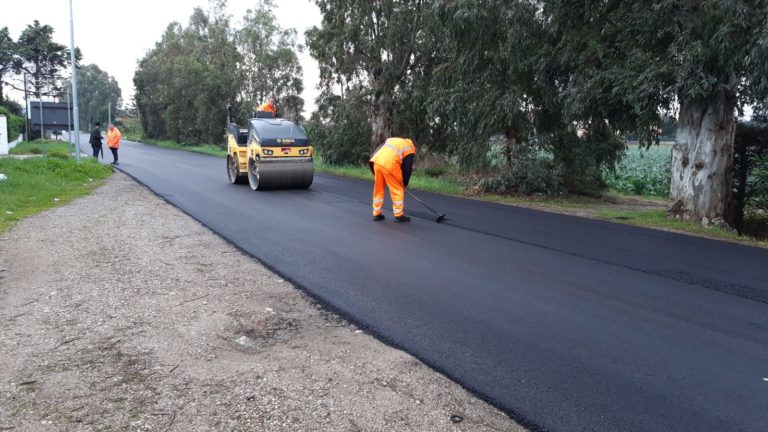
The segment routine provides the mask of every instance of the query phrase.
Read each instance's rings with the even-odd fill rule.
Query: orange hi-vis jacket
[[[385,192],[385,185],[389,190],[393,208],[393,213],[396,218],[404,216],[404,200],[405,188],[411,173],[412,162],[415,152],[415,147],[411,139],[395,138],[389,138],[375,151],[369,162],[372,171],[374,175],[374,188],[372,198],[372,208],[374,217],[381,215]],[[404,163],[404,159],[409,162]]]
[[[276,117],[277,113],[277,110],[275,105],[267,103],[264,103],[259,106],[258,107],[256,111],[263,111],[272,112]]]
[[[121,134],[119,130],[115,127],[107,131],[107,143],[108,147],[113,148],[119,148],[120,146]]]
[[[402,162],[405,157],[416,152],[414,143],[411,139],[399,138],[388,138],[374,153],[369,162],[376,164],[393,174],[401,171]]]

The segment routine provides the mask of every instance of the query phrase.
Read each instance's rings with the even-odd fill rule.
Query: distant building
[[[74,122],[72,115],[72,110],[67,103],[48,102],[42,101],[42,125],[45,132],[52,132],[58,135],[61,131],[65,131],[69,130]],[[41,104],[39,100],[29,100],[26,111],[28,124],[30,131],[39,131],[41,126],[41,119],[40,112]]]

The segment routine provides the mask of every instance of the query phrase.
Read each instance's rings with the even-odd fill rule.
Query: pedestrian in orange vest
[[[388,187],[393,205],[394,222],[409,222],[410,218],[404,213],[404,199],[405,191],[412,173],[413,161],[416,150],[413,141],[409,139],[392,137],[387,139],[382,145],[378,147],[369,161],[369,166],[374,176],[374,185],[372,206],[373,210],[373,221],[380,221],[384,219],[382,212],[384,197],[384,185]]]
[[[121,136],[120,132],[111,122],[108,126],[107,139],[107,144],[111,151],[113,156],[113,160],[112,165],[119,165],[118,160],[118,150],[120,146]]]

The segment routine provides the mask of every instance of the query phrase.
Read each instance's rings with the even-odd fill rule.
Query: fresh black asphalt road
[[[179,208],[387,342],[408,351],[533,429],[559,431],[768,431],[768,250],[526,209],[426,193],[418,194],[434,207],[447,211],[447,220],[439,225],[413,201],[406,201],[406,211],[416,218],[409,224],[370,220],[371,183],[317,174],[310,190],[254,192],[246,185],[227,184],[224,159],[125,142],[121,151],[121,169]],[[244,287],[251,283],[247,274],[242,275]]]

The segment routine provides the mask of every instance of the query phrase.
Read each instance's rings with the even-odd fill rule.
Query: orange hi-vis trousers
[[[405,189],[403,184],[402,173],[398,169],[394,174],[388,171],[379,165],[374,163],[374,183],[372,207],[373,207],[373,216],[381,215],[384,201],[385,185],[388,187],[393,205],[393,211],[395,218],[404,215],[404,201]]]

